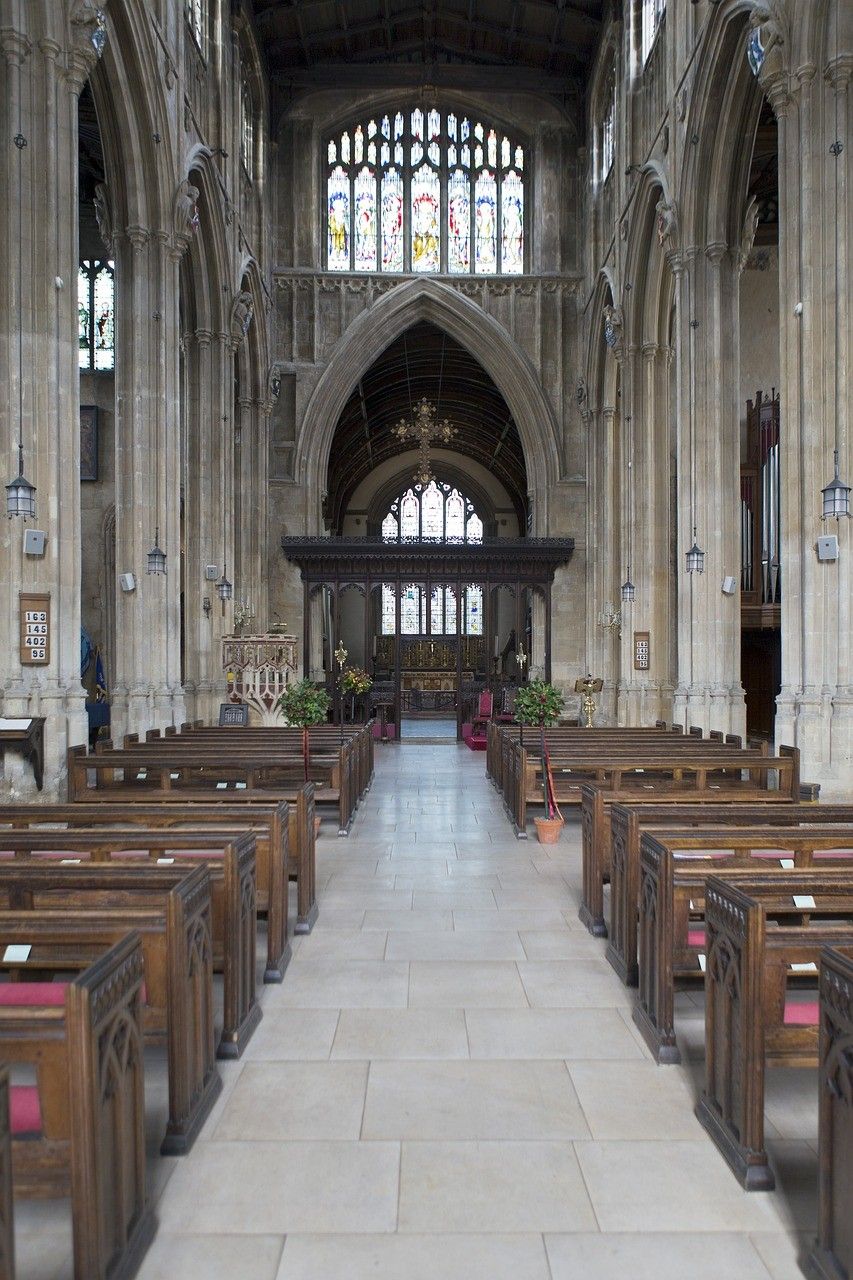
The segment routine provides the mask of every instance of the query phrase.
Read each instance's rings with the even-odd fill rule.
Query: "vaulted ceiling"
[[[458,431],[449,448],[459,454],[463,471],[465,457],[475,459],[496,476],[510,493],[523,529],[525,523],[527,494],[525,463],[518,431],[503,396],[479,363],[454,339],[429,322],[419,322],[391,344],[358,383],[341,414],[332,447],[328,483],[327,513],[332,529],[339,532],[350,499],[357,486],[377,465],[413,446],[401,444],[391,433],[401,418],[411,418],[412,408],[422,396],[436,404],[437,419],[449,418]]]
[[[482,89],[565,91],[569,79],[583,76],[592,58],[600,29],[603,0],[370,0],[253,0],[255,26],[273,79],[292,88],[365,84],[365,69],[371,69],[371,82],[400,85],[430,83],[438,87]]]

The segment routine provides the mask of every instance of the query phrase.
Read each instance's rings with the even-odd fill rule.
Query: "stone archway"
[[[320,505],[333,437],[340,414],[360,375],[369,368],[391,342],[420,320],[428,320],[458,340],[483,367],[505,398],[517,425],[524,453],[530,493],[535,493],[532,533],[543,537],[548,531],[548,502],[550,488],[559,480],[558,424],[531,363],[502,326],[454,289],[433,280],[415,280],[393,289],[352,324],[339,344],[307,407],[297,448],[296,474],[311,496],[313,520],[317,529],[321,527]]]

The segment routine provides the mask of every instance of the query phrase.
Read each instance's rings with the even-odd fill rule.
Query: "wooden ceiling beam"
[[[256,25],[265,26],[278,20],[282,12],[292,8],[307,16],[311,10],[328,8],[328,0],[291,0],[287,6],[280,0],[275,0],[262,8],[259,7],[259,0],[255,0],[255,12],[253,20]],[[578,4],[569,3],[569,0],[557,1],[557,5],[561,14],[574,24],[596,34],[602,27],[601,18],[589,12]],[[524,0],[525,7],[541,11],[554,12],[555,0]],[[475,8],[474,0],[469,0],[469,20],[473,19]],[[447,16],[457,19],[459,15],[454,13],[449,15],[439,14],[435,15],[440,19]],[[391,20],[396,21],[400,15],[391,14]]]
[[[338,29],[331,31],[316,31],[304,37],[301,31],[297,38],[289,37],[267,39],[266,52],[272,62],[279,55],[309,47],[316,48],[324,43],[333,42],[341,38],[342,32]],[[445,15],[443,26],[461,28],[468,39],[459,42],[460,46],[467,43],[466,52],[470,52],[470,37],[475,34],[496,37],[505,45],[508,39],[508,31],[502,24],[476,18],[469,22],[461,14]],[[521,48],[527,47],[544,51],[548,57],[557,52],[571,57],[573,61],[578,61],[576,42],[554,42],[553,38],[529,32],[518,32],[517,39]],[[424,53],[423,65],[428,65],[429,60],[426,56],[426,32],[423,22],[424,9],[410,7],[393,16],[392,22],[401,24],[409,22],[421,27],[422,37],[419,43]],[[380,15],[348,26],[348,39],[355,39],[362,36],[370,37],[386,29],[386,24]],[[446,34],[439,42],[452,43]],[[400,42],[394,41],[395,50]]]
[[[320,64],[316,62],[310,69],[291,67],[276,68],[271,58],[271,76],[279,87],[306,90],[325,88],[397,88],[401,90],[421,89],[427,86],[443,89],[495,92],[510,88],[514,91],[563,95],[578,87],[578,68],[564,74],[549,72],[536,68],[498,63],[482,64],[472,62],[421,64],[391,63],[387,62]]]

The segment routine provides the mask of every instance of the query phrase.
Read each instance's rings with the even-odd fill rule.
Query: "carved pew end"
[[[775,1177],[770,1167],[766,1151],[752,1152],[745,1159],[740,1147],[732,1141],[727,1129],[721,1124],[716,1110],[704,1090],[695,1108],[695,1115],[714,1142],[745,1191],[768,1191],[776,1189]]]

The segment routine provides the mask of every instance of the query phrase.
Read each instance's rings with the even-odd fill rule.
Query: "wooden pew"
[[[0,875],[4,867],[2,852],[11,853],[15,859],[46,859],[55,870],[65,870],[61,856],[112,866],[140,862],[143,872],[174,865],[184,874],[204,861],[211,887],[213,963],[224,975],[223,1026],[217,1049],[218,1058],[239,1058],[263,1015],[256,996],[256,956],[257,922],[255,902],[255,841],[251,832],[129,830],[100,827],[53,831],[32,829],[0,832]]]
[[[12,1183],[12,1138],[10,1116],[9,1072],[7,1065],[0,1065],[0,1280],[14,1280],[15,1274],[13,1203]]]
[[[0,1006],[0,1052],[6,1060],[36,1065],[40,1131],[12,1138],[14,1193],[71,1194],[75,1280],[131,1280],[154,1234],[155,1224],[146,1195],[141,996],[143,984],[143,957],[140,936],[133,932],[103,951],[66,987],[64,1005]]]
[[[173,791],[152,801],[134,799],[132,803],[113,804],[113,792],[92,790],[83,801],[63,808],[78,809],[85,813],[95,813],[98,808],[122,816],[119,822],[136,823],[136,814],[163,814],[163,818],[152,817],[150,826],[190,826],[206,827],[208,822],[218,824],[214,814],[222,813],[222,827],[227,830],[231,825],[256,832],[261,823],[269,822],[269,840],[271,849],[285,844],[279,821],[280,805],[288,804],[288,874],[297,887],[296,933],[311,933],[318,915],[316,900],[316,850],[314,782],[303,782],[291,789],[269,797],[246,791],[209,791],[206,787],[192,795]],[[280,965],[275,964],[274,951],[279,936],[287,936],[287,924],[273,929],[273,940],[268,945],[268,969],[270,982],[280,982]],[[10,811],[11,805],[0,806],[0,815]],[[174,807],[174,824],[169,816]]]
[[[810,1066],[818,1064],[818,1003],[798,1004],[788,1000],[793,965],[812,967],[816,980],[818,961],[824,946],[853,947],[853,872],[811,870],[759,875],[731,884],[716,876],[708,879],[705,895],[707,962],[705,973],[706,1083],[695,1112],[745,1190],[773,1189],[775,1182],[764,1145],[764,1072],[767,1065]]]
[[[142,908],[124,905],[46,910],[43,895],[38,896],[38,909],[0,910],[0,935],[5,942],[25,944],[32,948],[26,962],[0,959],[0,969],[11,974],[13,982],[36,973],[45,975],[48,986],[53,975],[84,969],[98,955],[133,930],[141,936],[145,968],[144,1032],[152,1043],[166,1043],[169,1081],[169,1115],[161,1153],[179,1155],[189,1151],[222,1087],[215,1060],[209,878],[205,868],[198,867],[164,888],[162,905]]]
[[[822,953],[820,964],[819,1109],[819,1197],[817,1238],[809,1258],[811,1272],[819,1280],[852,1280],[853,1269],[853,1052],[853,955],[829,948]]]
[[[622,775],[623,789],[614,771],[608,772],[600,782],[583,782],[580,787],[582,838],[582,895],[579,916],[595,936],[607,936],[604,908],[603,885],[609,877],[612,842],[609,829],[609,811],[614,802],[625,805],[653,803],[658,805],[745,804],[791,804],[799,793],[799,754],[797,749],[782,746],[779,758],[748,752],[737,752],[734,767],[724,771],[708,771],[703,776],[691,767],[699,762],[694,747],[686,746],[686,755],[679,763],[679,773],[687,775],[692,785],[683,789],[676,779],[650,771]],[[775,772],[778,788],[769,789],[770,771]],[[740,765],[748,774],[748,781],[742,781]],[[702,759],[706,765],[709,760],[702,752]]]
[[[604,735],[610,735],[613,741],[624,740],[626,735],[630,735],[638,741],[668,740],[668,734],[672,733],[683,736],[683,725],[669,726],[663,722],[657,722],[654,727],[636,726],[626,728],[606,727],[589,729],[566,726],[558,726],[547,730],[548,741],[579,741],[585,736],[596,741],[604,741]],[[501,723],[491,720],[487,725],[486,773],[498,790],[502,790],[502,752],[503,742],[514,743],[521,742],[520,725]],[[538,731],[532,727],[525,727],[524,743],[536,751]]]
[[[778,790],[794,797],[799,796],[799,756],[796,749],[784,748],[779,757],[769,757],[760,752],[740,751],[723,744],[674,739],[665,746],[616,748],[610,745],[600,752],[569,750],[556,753],[551,760],[556,797],[559,804],[580,804],[582,785],[596,783],[610,790],[636,788],[639,792],[654,789],[663,796],[705,791],[716,786],[742,790],[749,796],[769,786],[768,774],[772,771],[778,779]],[[516,748],[510,778],[510,813],[517,836],[526,837],[527,805],[544,803],[535,760],[529,760],[525,749]]]
[[[845,870],[853,866],[853,829],[840,825],[836,827],[800,827],[666,831],[659,839],[648,833],[641,838],[638,942],[639,986],[633,1017],[655,1059],[663,1064],[681,1062],[674,1029],[674,985],[676,978],[698,977],[701,973],[699,956],[707,953],[702,916],[705,883],[709,876],[726,876],[734,885],[762,874],[791,875],[791,870],[780,863],[793,861],[796,868]]]
[[[231,840],[248,832],[255,840],[257,914],[267,913],[267,956],[264,977],[265,982],[280,982],[291,957],[287,883],[291,868],[290,816],[287,805],[281,802],[268,805],[186,804],[112,804],[107,801],[71,805],[0,805],[0,851],[4,828],[26,830],[51,825],[57,828],[140,827],[153,833],[169,829],[182,829],[205,834],[208,829]],[[164,850],[158,846],[158,856],[164,856]]]
[[[812,824],[853,826],[853,806],[804,804],[774,800],[775,792],[760,793],[758,799],[748,803],[718,791],[714,796],[697,804],[661,803],[649,796],[648,802],[636,797],[625,797],[622,803],[609,805],[610,856],[609,860],[610,894],[607,958],[626,985],[637,986],[637,912],[640,872],[640,837],[647,831],[666,839],[667,829],[683,830],[694,823],[697,828],[776,826]],[[590,811],[590,825],[608,798],[600,793],[586,794],[596,789],[585,789],[584,814]],[[589,829],[584,825],[584,841]],[[584,849],[584,868],[588,856]]]
[[[180,739],[172,737],[161,744],[154,743],[124,751],[101,751],[87,755],[83,746],[68,749],[68,798],[71,803],[95,799],[97,791],[115,801],[142,800],[154,801],[177,796],[184,800],[209,799],[220,793],[227,800],[248,791],[266,800],[281,799],[303,784],[301,756],[285,756],[273,760],[260,747],[250,752],[229,751],[226,762],[221,748],[176,746]],[[315,783],[315,803],[334,804],[338,811],[339,835],[347,836],[353,815],[351,779],[353,750],[346,741],[340,751],[316,761],[312,756],[312,772],[331,775],[331,784]]]

